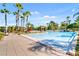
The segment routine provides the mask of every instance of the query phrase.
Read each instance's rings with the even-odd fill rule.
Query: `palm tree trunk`
[[[28,19],[28,17],[27,15],[26,22],[26,31],[27,29],[27,25],[28,21],[27,23]]]
[[[18,29],[18,13],[16,16],[16,32]]]
[[[18,31],[19,29],[19,13],[17,19]]]
[[[21,30],[23,33],[23,18],[21,18]]]
[[[23,19],[21,19],[21,27],[23,27]]]
[[[7,14],[5,12],[5,35],[7,35]]]
[[[17,25],[17,33],[19,29],[19,11],[18,9],[18,13],[16,17],[17,17],[16,21],[18,22],[16,23]]]
[[[25,26],[24,28],[25,21],[25,18],[23,18],[23,33],[24,31]]]

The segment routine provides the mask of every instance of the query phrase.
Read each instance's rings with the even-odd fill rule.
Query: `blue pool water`
[[[76,33],[74,32],[56,32],[48,31],[48,32],[37,34],[31,34],[30,36],[37,39],[40,39],[41,43],[46,44],[53,47],[60,48],[65,51],[68,51],[68,49],[73,50],[75,45],[74,44],[70,45],[72,43],[76,40],[75,39]],[[41,41],[41,39],[42,39],[42,40]],[[72,41],[73,41],[73,42],[72,42]]]

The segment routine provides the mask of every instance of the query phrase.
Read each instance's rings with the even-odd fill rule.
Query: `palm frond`
[[[2,13],[4,13],[4,10],[2,8],[0,11]]]
[[[20,10],[24,8],[23,7],[22,4],[18,3],[16,3],[16,7]]]
[[[76,13],[72,16],[75,17],[77,15],[79,15],[79,12]]]
[[[23,16],[26,16],[25,12],[24,14],[23,12]]]
[[[30,11],[26,11],[26,12],[22,14],[25,16],[30,16],[31,14],[31,12]]]
[[[24,16],[20,16],[20,18],[24,18]]]
[[[18,14],[18,12],[13,12],[14,15]]]
[[[30,11],[26,11],[27,16],[28,15],[31,15],[31,12]]]
[[[10,11],[6,9],[3,9],[5,13],[6,13],[10,14]]]
[[[10,11],[6,9],[1,9],[0,12],[2,13],[6,13],[10,14]]]
[[[67,19],[71,17],[69,16],[66,17]]]

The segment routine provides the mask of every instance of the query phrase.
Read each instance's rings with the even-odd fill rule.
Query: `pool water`
[[[40,33],[40,34],[30,34],[30,36],[34,38],[37,39],[37,40],[40,39],[41,42],[44,44],[47,44],[48,45],[56,48],[59,48],[65,51],[68,51],[69,48],[71,50],[75,49],[75,45],[74,44],[70,45],[71,42],[73,43],[76,39],[75,39],[75,36],[76,35],[75,32],[53,32],[53,31],[48,31],[48,32]],[[74,35],[75,34],[75,35]],[[74,36],[73,35],[74,35]],[[73,42],[72,41],[73,41]],[[70,45],[70,46],[69,46]]]

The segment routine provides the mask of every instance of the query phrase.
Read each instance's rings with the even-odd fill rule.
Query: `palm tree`
[[[26,26],[27,24],[28,18],[31,14],[30,11],[26,11],[24,14],[24,15],[26,18]],[[27,26],[26,27],[27,29]]]
[[[25,26],[24,28],[25,20],[26,14],[24,13],[22,13],[21,17],[20,15],[21,21],[21,27],[23,27],[23,32],[24,30]]]
[[[21,30],[22,28],[24,32],[24,25],[25,19],[23,15],[19,18],[21,18]]]
[[[78,12],[74,14],[73,17],[77,16],[78,14],[79,16],[79,12]]]
[[[68,25],[70,24],[71,20],[69,20],[70,18],[70,16],[68,16],[66,17]]]
[[[18,28],[18,22],[19,24],[18,16],[19,18],[18,12],[13,12],[14,15],[16,15],[16,32]]]
[[[78,12],[74,14],[73,17],[78,16],[77,19],[79,16],[79,12]]]
[[[24,20],[23,21],[23,26],[24,28],[25,20],[26,14],[24,12],[23,15],[22,15]]]
[[[27,18],[26,19],[26,23],[28,21],[28,17],[31,15],[30,11],[26,11],[25,13]]]
[[[77,19],[74,21],[79,24],[79,16],[77,16]]]
[[[23,23],[24,17],[23,16],[19,17],[21,18],[21,27],[23,27]]]
[[[76,21],[76,23],[79,23],[79,12],[76,13],[73,15],[73,17],[77,16],[77,19],[75,21]],[[77,15],[78,15],[78,16]]]
[[[16,13],[17,13],[16,19],[17,17],[17,21],[18,25],[17,23],[17,28],[19,31],[19,26],[18,28],[19,24],[19,17],[20,13],[23,8],[22,4],[18,3],[15,4],[15,5],[17,8],[18,9]]]
[[[2,4],[3,6],[5,8],[0,10],[1,13],[4,13],[5,17],[4,15],[5,19],[5,35],[7,35],[7,14],[11,13],[6,9],[6,4],[5,3]]]

